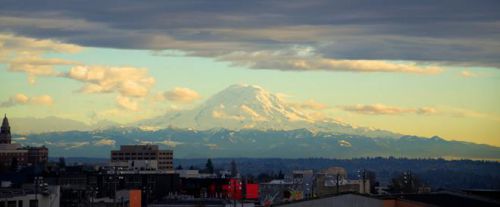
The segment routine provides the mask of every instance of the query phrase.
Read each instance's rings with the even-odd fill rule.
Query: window
[[[16,201],[8,201],[7,203],[7,207],[16,207]]]
[[[18,200],[18,207],[23,207],[23,200]]]
[[[29,207],[38,207],[38,203],[37,200],[33,200],[35,199],[29,201]]]

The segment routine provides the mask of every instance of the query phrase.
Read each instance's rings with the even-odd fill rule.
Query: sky
[[[436,135],[447,139],[473,142],[500,146],[500,24],[499,1],[491,0],[465,1],[459,0],[407,1],[391,0],[369,1],[350,0],[342,1],[197,1],[193,0],[173,1],[110,1],[90,3],[86,1],[37,1],[1,0],[0,15],[0,110],[12,117],[41,117],[54,116],[81,121],[90,124],[105,120],[125,124],[179,110],[193,108],[214,94],[233,84],[241,83],[258,85],[274,93],[282,94],[288,102],[310,106],[320,114],[355,125],[383,129],[406,134],[430,137]]]

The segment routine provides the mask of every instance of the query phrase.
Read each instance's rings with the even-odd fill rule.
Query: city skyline
[[[248,5],[240,2],[231,4],[192,2],[189,6],[185,4],[155,2],[148,5],[130,3],[122,7],[111,3],[105,6],[89,5],[80,11],[78,6],[63,2],[52,2],[47,6],[37,3],[22,8],[14,1],[5,3],[0,12],[0,111],[11,117],[44,117],[53,116],[80,121],[89,124],[104,120],[126,124],[182,110],[195,108],[217,93],[234,84],[257,85],[280,97],[290,105],[322,117],[326,117],[359,126],[388,130],[397,133],[430,137],[436,135],[449,140],[456,140],[500,146],[500,96],[496,93],[500,89],[499,36],[497,2],[490,1],[469,5],[466,1],[428,6],[392,1],[388,1],[392,7],[343,2],[275,3]],[[131,19],[127,13],[140,13],[143,18]],[[407,13],[395,12],[394,8],[400,8]]]

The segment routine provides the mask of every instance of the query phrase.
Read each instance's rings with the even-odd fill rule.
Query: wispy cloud
[[[180,145],[184,144],[183,142],[173,141],[169,139],[165,139],[167,140],[157,141],[152,141],[140,140],[136,140],[141,144],[160,144],[168,146],[172,148],[174,148],[178,145]]]
[[[500,122],[500,115],[494,113],[490,113],[478,111],[470,109],[455,107],[443,106],[441,110],[444,115],[460,118],[473,118],[486,119]]]
[[[287,70],[310,71],[318,70],[331,71],[360,72],[384,72],[403,73],[426,74],[436,74],[440,73],[444,70],[441,66],[431,65],[427,66],[423,65],[419,65],[413,62],[401,62],[397,63],[389,61],[379,60],[359,60],[343,59],[327,58],[323,57],[319,54],[314,53],[314,49],[306,47],[302,48],[293,47],[286,50],[274,50],[247,52],[242,51],[234,52],[218,57],[218,59],[231,62],[235,65],[244,66],[257,69],[272,69]]]
[[[466,70],[464,70],[460,72],[459,75],[464,78],[471,78],[478,77],[479,75],[478,73]]]
[[[355,105],[350,105],[340,106],[340,108],[346,111],[363,114],[372,115],[397,115],[413,113],[418,114],[432,114],[437,113],[437,109],[431,107],[411,108],[406,108],[394,106],[390,106],[382,104],[375,104],[369,105],[357,104]]]
[[[292,106],[299,109],[310,110],[314,110],[318,111],[323,110],[329,108],[329,106],[323,103],[318,102],[312,99],[310,99],[300,103],[292,102],[294,103],[288,103]]]
[[[432,115],[448,117],[463,118],[475,118],[486,119],[494,121],[500,121],[500,116],[494,113],[489,113],[481,112],[470,109],[460,108],[447,106],[431,107],[425,107],[411,108],[395,106],[390,106],[382,104],[375,104],[369,105],[357,104],[355,105],[349,105],[339,106],[339,108],[349,112],[368,115],[400,115],[409,114],[428,115]]]
[[[56,142],[45,141],[43,145],[52,146],[63,148],[66,150],[69,150],[83,147],[89,145],[90,143],[89,141],[73,142],[66,142],[62,141]]]
[[[116,142],[115,140],[107,138],[103,138],[101,139],[95,140],[91,143],[95,146],[115,146]]]

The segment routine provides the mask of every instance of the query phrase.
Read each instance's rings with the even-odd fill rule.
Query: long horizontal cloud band
[[[496,8],[500,8],[500,1],[482,0],[473,4],[464,0],[445,0],[414,3],[405,1],[387,0],[383,2],[349,1],[340,0],[334,1],[315,0],[306,2],[268,1],[258,3],[215,1],[209,3],[201,1],[163,1],[151,2],[145,5],[138,1],[107,1],[97,5],[81,4],[63,1],[45,2],[34,2],[28,5],[18,1],[6,1],[0,10],[0,30],[14,32],[18,34],[38,38],[53,38],[85,46],[162,50],[168,49],[183,51],[190,55],[220,58],[235,52],[242,51],[248,53],[263,51],[281,51],[297,45],[314,48],[315,56],[327,60],[394,60],[429,61],[450,64],[499,67],[500,44],[498,40],[500,32],[499,22],[500,16]],[[130,13],[140,13],[142,18],[131,18]],[[304,67],[293,67],[287,64],[288,69],[304,69]],[[122,9],[114,9],[117,5],[128,5]],[[262,67],[279,64],[278,58],[275,63],[264,65]],[[315,69],[324,69],[329,67],[323,66]]]

